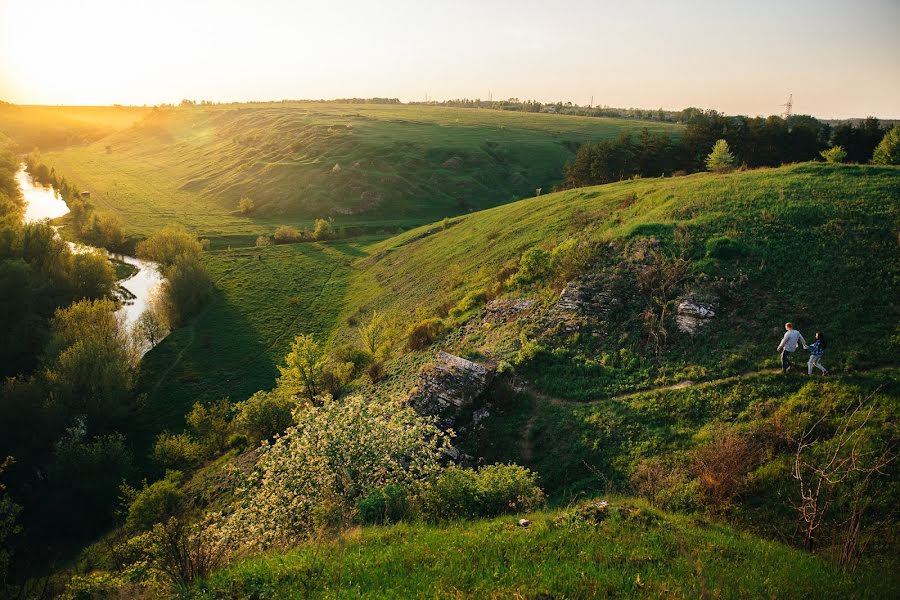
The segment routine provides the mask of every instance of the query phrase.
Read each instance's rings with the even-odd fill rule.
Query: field
[[[384,598],[453,597],[480,598],[712,597],[869,598],[888,597],[897,586],[896,575],[884,578],[867,569],[850,576],[833,571],[825,559],[705,521],[648,510],[644,503],[613,498],[611,504],[637,506],[639,516],[631,519],[616,515],[599,524],[574,520],[566,510],[524,515],[533,523],[526,529],[515,526],[517,517],[434,526],[411,524],[353,530],[337,541],[311,544],[283,553],[260,556],[232,565],[196,585],[186,596],[200,598]]]
[[[639,134],[643,128],[679,135],[680,126],[655,122],[414,106],[279,103],[168,108],[151,111],[135,126],[93,143],[44,154],[43,161],[83,189],[89,189],[100,210],[120,215],[129,234],[146,235],[165,224],[177,221],[220,247],[250,245],[255,237],[284,223],[307,228],[316,217],[331,217],[340,225],[410,226],[535,195],[537,187],[546,192],[562,181],[562,168],[581,142],[614,137],[622,133]],[[244,195],[257,204],[251,215],[238,215],[237,202]]]

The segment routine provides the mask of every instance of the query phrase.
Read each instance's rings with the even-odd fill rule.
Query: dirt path
[[[768,375],[776,375],[781,373],[780,369],[775,368],[746,372],[721,378],[696,382],[688,379],[675,384],[651,387],[595,399],[581,401],[562,398],[543,393],[533,388],[530,384],[520,381],[518,387],[519,391],[524,391],[536,398],[558,405],[570,405],[575,404],[584,405],[611,400],[619,401],[631,399],[642,395],[660,392],[681,390],[691,388],[700,389],[752,379],[756,377]],[[899,365],[883,365],[871,368],[857,370],[850,374],[866,372],[875,372],[897,368]],[[808,377],[804,373],[802,377]],[[791,378],[798,375],[790,375]]]

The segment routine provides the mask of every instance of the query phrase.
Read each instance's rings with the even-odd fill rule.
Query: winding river
[[[110,258],[126,263],[138,269],[132,276],[118,282],[119,287],[126,291],[120,293],[121,306],[118,312],[123,315],[125,321],[130,329],[147,308],[151,293],[164,280],[155,263],[130,256],[106,252]],[[23,163],[16,175],[16,179],[26,204],[25,213],[25,222],[31,222],[47,219],[52,219],[68,214],[69,208],[50,186],[44,186],[32,180]],[[83,251],[92,247],[70,243],[74,251]]]

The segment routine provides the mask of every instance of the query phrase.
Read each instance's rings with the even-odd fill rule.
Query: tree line
[[[857,124],[846,122],[833,127],[810,116],[798,115],[785,119],[777,116],[761,117],[729,116],[713,111],[686,108],[683,117],[687,125],[681,136],[650,132],[645,129],[636,139],[626,133],[612,139],[580,145],[575,158],[564,166],[565,187],[578,187],[607,183],[635,177],[655,177],[704,171],[711,150],[719,140],[724,140],[735,164],[752,168],[777,166],[788,163],[816,160],[828,149],[840,147],[849,162],[869,162],[889,130],[882,127],[878,119],[870,117]]]

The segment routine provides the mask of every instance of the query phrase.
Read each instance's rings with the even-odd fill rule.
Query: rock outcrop
[[[701,301],[691,296],[678,301],[675,318],[678,327],[681,332],[693,335],[697,333],[713,319],[716,315],[716,307],[714,303],[710,301]]]
[[[524,299],[496,299],[488,302],[485,308],[485,315],[482,322],[485,323],[498,324],[511,322],[517,320],[535,304],[534,300]]]
[[[557,301],[553,312],[557,318],[557,322],[565,331],[576,331],[588,326],[595,326],[601,322],[606,320],[610,312],[621,304],[613,293],[611,288],[601,275],[589,274],[569,282],[562,291]]]
[[[454,427],[460,414],[471,407],[484,393],[492,381],[494,369],[439,350],[434,363],[425,367],[419,375],[418,385],[411,392],[409,402],[419,414],[437,417],[439,425],[444,428]]]

